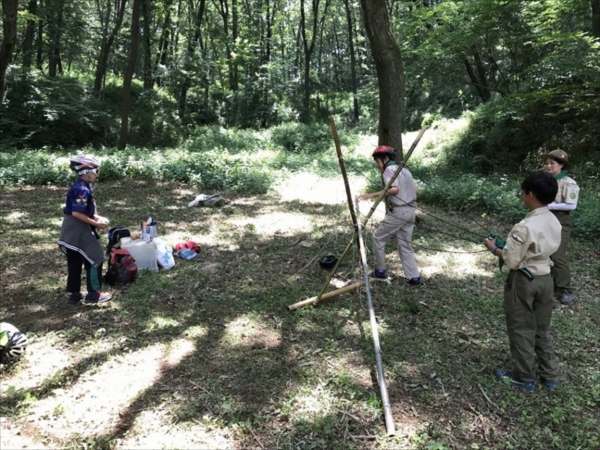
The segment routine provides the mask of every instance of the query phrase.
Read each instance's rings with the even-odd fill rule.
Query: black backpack
[[[135,260],[128,250],[122,249],[115,249],[110,254],[107,271],[104,277],[105,282],[111,284],[124,284],[128,282],[134,282],[137,276],[138,270]]]
[[[111,228],[108,232],[108,237],[109,241],[106,248],[106,256],[110,255],[113,248],[117,243],[119,243],[122,238],[131,236],[129,229],[119,226]]]

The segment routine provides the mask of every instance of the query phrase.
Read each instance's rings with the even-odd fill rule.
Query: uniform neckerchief
[[[567,171],[561,171],[557,176],[556,174],[555,179],[558,180],[562,179],[563,178],[567,177]]]

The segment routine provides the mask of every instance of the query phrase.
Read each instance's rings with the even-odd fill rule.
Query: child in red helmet
[[[411,241],[415,223],[415,211],[417,195],[417,189],[411,173],[405,166],[386,193],[386,214],[384,220],[378,227],[373,237],[376,262],[376,270],[368,275],[376,280],[387,280],[385,257],[385,246],[391,236],[396,236],[398,252],[400,257],[407,282],[412,285],[421,285],[421,280],[413,249],[411,245]],[[379,146],[374,151],[372,155],[379,170],[382,174],[383,182],[385,186],[395,174],[398,166],[395,160],[396,150],[388,146]],[[359,195],[359,200],[365,200],[378,197],[382,191]]]
[[[82,300],[85,305],[103,304],[110,300],[111,294],[101,292],[102,266],[104,258],[104,252],[100,244],[97,229],[106,229],[109,225],[108,219],[98,215],[92,192],[94,183],[99,177],[100,162],[96,157],[89,155],[77,155],[70,160],[70,167],[77,173],[79,177],[69,190],[63,210],[64,216],[58,244],[67,257],[68,275],[66,288],[69,295],[69,303],[77,304]],[[87,294],[85,298],[80,294],[82,266],[86,268],[87,280]]]

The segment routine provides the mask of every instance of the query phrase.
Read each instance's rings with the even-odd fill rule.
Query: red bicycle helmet
[[[381,159],[386,156],[391,160],[395,159],[396,154],[396,150],[393,147],[384,145],[382,146],[378,146],[374,151],[372,155],[373,158],[377,159]]]

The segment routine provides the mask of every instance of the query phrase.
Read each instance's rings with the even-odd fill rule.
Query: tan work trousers
[[[554,282],[554,286],[555,292],[562,294],[564,290],[571,292],[571,274],[567,259],[567,247],[570,239],[570,235],[572,227],[572,222],[569,213],[565,211],[553,211],[553,212],[561,224],[562,228],[561,233],[561,242],[557,251],[550,257],[554,264],[551,271]]]
[[[549,331],[553,307],[553,282],[550,274],[544,275],[536,275],[531,282],[519,271],[511,270],[505,284],[504,295],[504,308],[511,353],[514,365],[514,371],[521,381],[526,382],[537,381],[535,363],[535,358],[537,354],[539,368],[538,375],[549,381],[558,381],[559,367],[553,348]]]
[[[415,224],[415,208],[407,206],[394,206],[392,212],[387,211],[383,221],[379,225],[373,237],[376,266],[378,270],[382,271],[386,269],[385,256],[385,245],[392,236],[396,236],[398,253],[400,257],[405,277],[408,279],[419,277],[419,272],[411,242]]]

